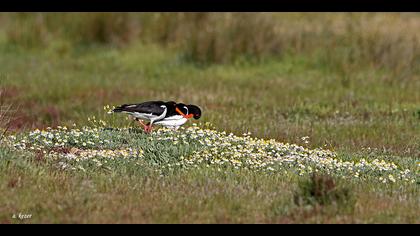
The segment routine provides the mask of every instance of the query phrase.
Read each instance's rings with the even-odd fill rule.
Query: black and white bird
[[[176,130],[182,125],[186,123],[189,118],[193,118],[198,119],[201,117],[201,112],[200,108],[194,105],[186,105],[182,103],[177,103],[173,101],[164,102],[162,101],[150,101],[136,104],[125,104],[115,108],[111,111],[117,113],[119,112],[128,114],[134,117],[143,127],[145,132],[150,133],[152,130],[152,125],[155,124],[175,129]],[[148,120],[150,124],[144,124],[142,120]]]

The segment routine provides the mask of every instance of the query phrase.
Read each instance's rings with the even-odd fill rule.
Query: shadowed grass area
[[[281,57],[288,54],[318,54],[318,63],[327,65],[329,69],[347,72],[361,66],[392,69],[400,77],[406,77],[417,71],[419,35],[415,30],[419,26],[417,13],[407,13],[378,14],[368,13],[247,13],[81,13],[32,13],[1,14],[0,23],[4,28],[5,40],[10,44],[29,49],[51,46],[60,54],[67,54],[74,45],[110,44],[123,47],[139,41],[146,43],[154,42],[166,48],[178,50],[183,59],[200,64],[234,62],[238,60],[263,61],[271,57]]]

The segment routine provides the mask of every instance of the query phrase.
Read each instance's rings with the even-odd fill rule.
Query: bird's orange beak
[[[193,117],[193,114],[191,114],[185,115],[177,106],[175,110],[177,111],[175,112],[177,112],[185,118],[188,119]]]

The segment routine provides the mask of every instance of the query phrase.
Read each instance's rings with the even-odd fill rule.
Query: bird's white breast
[[[174,116],[168,117],[162,120],[155,122],[155,124],[166,126],[180,126],[186,123],[188,119],[187,119],[180,115],[178,115]]]

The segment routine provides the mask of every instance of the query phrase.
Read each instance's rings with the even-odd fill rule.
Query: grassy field
[[[2,13],[0,17],[0,123],[1,130],[9,128],[0,147],[0,223],[90,222],[171,223],[304,223],[317,222],[358,223],[419,223],[420,99],[420,15],[413,13],[396,14],[338,13],[210,13],[206,14],[186,13],[138,14],[134,13],[22,14]],[[111,168],[96,168],[90,164],[84,167],[87,171],[62,169],[53,158],[28,150],[16,150],[7,143],[9,135],[26,135],[31,130],[57,126],[78,127],[95,125],[87,118],[94,116],[107,122],[107,127],[137,127],[123,116],[105,114],[104,106],[158,99],[179,101],[199,105],[203,111],[202,119],[187,123],[205,127],[209,121],[215,130],[241,135],[248,132],[254,137],[301,145],[309,149],[322,148],[334,151],[339,159],[358,163],[361,158],[371,161],[377,159],[395,163],[401,170],[408,169],[415,175],[414,183],[389,182],[384,184],[375,180],[380,176],[344,179],[337,174],[311,178],[310,172],[299,176],[292,167],[284,173],[260,173],[248,168],[205,166],[185,170],[179,166],[168,171],[156,158],[170,159],[164,163],[179,163],[181,155],[190,156],[193,150],[176,143],[164,143],[164,152],[158,152],[159,142],[139,142],[149,137],[142,134],[120,138],[121,133],[109,134],[115,145],[107,148],[136,147],[145,151],[144,160],[138,165],[123,161],[110,164]],[[307,188],[323,189],[323,182],[330,189],[319,197]],[[33,214],[30,220],[13,219],[12,214]],[[63,147],[70,148],[78,145],[67,143]],[[100,149],[105,147],[95,144],[91,148]]]

